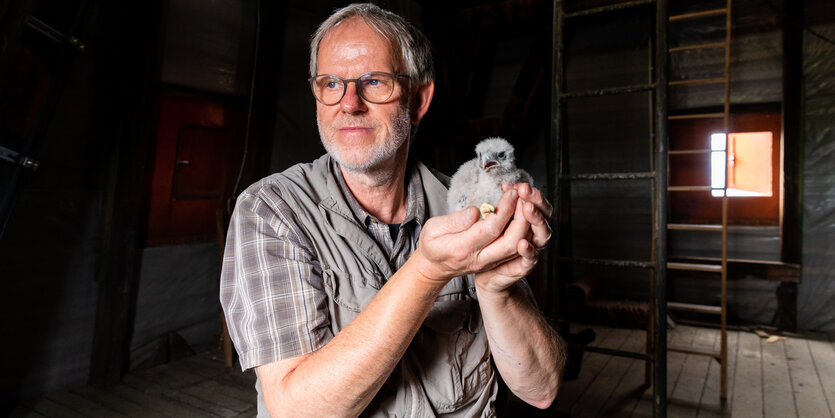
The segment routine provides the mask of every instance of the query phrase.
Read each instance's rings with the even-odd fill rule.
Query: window
[[[772,147],[773,139],[772,132],[747,132],[731,133],[727,136],[723,133],[715,133],[711,135],[711,184],[713,196],[723,196],[726,183],[727,172],[727,192],[729,197],[750,197],[754,196],[765,197],[772,196]]]

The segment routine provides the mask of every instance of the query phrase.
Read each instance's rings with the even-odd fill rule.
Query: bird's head
[[[515,167],[514,149],[511,144],[501,138],[495,137],[493,138],[488,138],[480,142],[476,147],[479,168],[488,173],[495,172],[502,172],[510,170]]]

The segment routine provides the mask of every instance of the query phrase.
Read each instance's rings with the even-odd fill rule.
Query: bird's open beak
[[[490,171],[493,167],[498,166],[498,162],[497,162],[493,160],[486,160],[482,162],[482,169],[486,171]]]

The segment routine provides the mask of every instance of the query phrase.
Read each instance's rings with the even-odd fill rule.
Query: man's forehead
[[[336,26],[323,38],[318,51],[318,60],[320,65],[331,57],[340,63],[347,63],[351,60],[366,57],[370,57],[384,61],[389,67],[393,67],[392,52],[392,45],[382,35],[359,18],[351,18],[341,22]]]

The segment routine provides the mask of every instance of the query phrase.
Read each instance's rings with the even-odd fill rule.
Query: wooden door
[[[225,208],[227,200],[231,194],[235,179],[240,166],[243,140],[242,123],[243,105],[236,100],[206,94],[188,93],[166,89],[159,94],[157,111],[156,148],[154,156],[146,246],[213,240],[216,235],[216,210]]]

